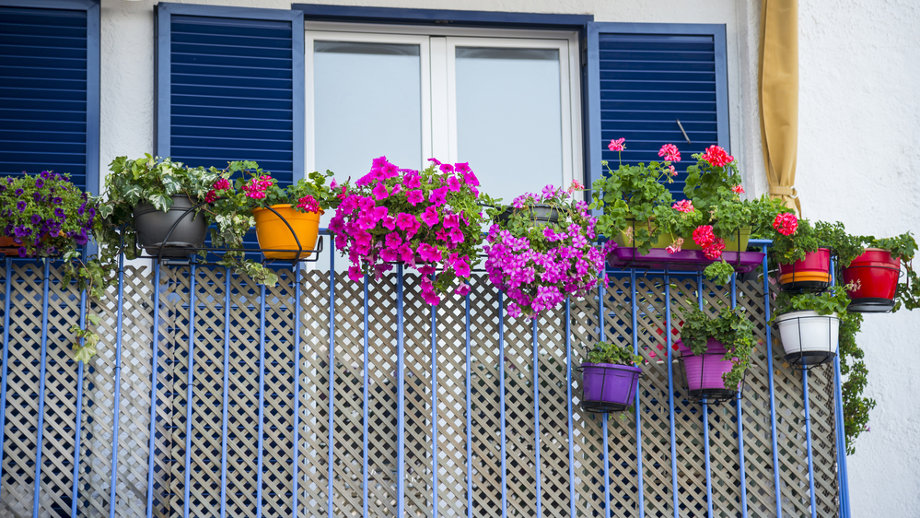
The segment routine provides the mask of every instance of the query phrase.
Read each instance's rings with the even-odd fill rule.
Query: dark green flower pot
[[[172,196],[173,204],[167,213],[157,210],[154,206],[144,203],[137,205],[133,212],[138,245],[146,250],[147,255],[166,257],[187,257],[203,247],[207,231],[207,222],[203,216],[195,213],[194,204],[187,196]]]

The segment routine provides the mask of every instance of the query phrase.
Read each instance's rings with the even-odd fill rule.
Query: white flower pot
[[[797,311],[776,316],[776,323],[785,352],[787,361],[798,364],[815,365],[830,361],[836,354],[838,345],[839,329],[839,319],[836,314],[822,315],[814,311]]]

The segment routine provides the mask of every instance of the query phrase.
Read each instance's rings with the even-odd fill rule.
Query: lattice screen
[[[152,515],[182,516],[187,501],[190,516],[216,516],[220,504],[224,362],[228,363],[226,503],[228,516],[277,516],[319,517],[327,514],[330,280],[328,271],[303,272],[300,301],[294,301],[293,273],[284,271],[279,286],[265,290],[261,502],[258,497],[260,289],[233,275],[230,280],[230,308],[224,308],[226,270],[200,265],[195,276],[195,319],[191,327],[189,266],[161,269]],[[114,504],[116,516],[143,517],[146,508],[153,314],[153,275],[149,267],[127,267],[122,305],[113,289],[101,306],[107,316],[99,354],[84,371],[77,500],[79,516],[103,516]],[[335,276],[333,395],[333,514],[337,516],[362,516],[364,362],[369,365],[369,516],[393,516],[396,504],[396,284],[393,275],[369,284],[369,358],[364,358],[364,285]],[[472,434],[472,516],[500,516],[501,505],[499,309],[497,293],[484,277],[475,277],[470,298],[471,430],[466,427],[466,314],[464,298],[448,299],[437,308],[438,509],[441,516],[467,516],[467,433]],[[32,515],[37,440],[42,314],[42,265],[16,263],[12,277],[0,516]],[[39,516],[69,516],[72,503],[78,376],[68,348],[68,328],[79,319],[79,295],[51,270]],[[639,277],[638,334],[641,351],[650,362],[640,383],[645,515],[672,516],[671,467],[665,338],[664,279]],[[417,277],[405,276],[405,394],[406,510],[413,517],[433,514],[431,310],[417,295]],[[506,317],[503,323],[507,490],[508,516],[537,515],[532,322]],[[538,320],[541,499],[543,516],[570,515],[565,316],[561,309]],[[802,375],[777,357],[775,365],[776,409],[783,510],[788,517],[809,515]],[[747,378],[742,402],[748,511],[751,516],[774,515],[774,492],[766,361],[769,345],[762,345]],[[706,505],[701,405],[687,400],[675,362],[675,413],[680,515],[704,516]],[[837,515],[832,370],[821,366],[809,374],[818,517]],[[602,416],[583,413],[576,404],[573,419],[575,505],[578,516],[604,516]],[[718,516],[741,515],[735,405],[728,403],[708,409],[714,504]],[[635,415],[632,411],[608,416],[611,516],[635,516],[638,504]],[[629,277],[614,279],[605,297],[605,338],[632,343]],[[579,364],[586,345],[598,339],[597,297],[571,303],[572,364]],[[671,277],[672,324],[697,303],[696,278]],[[761,281],[738,284],[738,302],[756,315],[764,315]],[[120,379],[116,499],[110,504],[115,380]],[[190,465],[185,462],[188,400],[189,333],[193,328],[192,425]],[[294,304],[300,304],[300,379],[294,377]],[[116,370],[116,310],[124,309],[120,371]],[[728,292],[706,285],[707,301],[728,302]],[[295,448],[298,456],[298,509],[292,510]],[[294,415],[295,385],[299,383],[300,417]],[[577,373],[572,393],[581,395]]]

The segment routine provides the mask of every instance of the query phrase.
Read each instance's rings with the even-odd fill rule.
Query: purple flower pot
[[[638,383],[642,368],[624,365],[603,363],[590,363],[586,362],[582,364],[583,374],[583,391],[582,406],[584,410],[591,412],[599,412],[622,411],[629,407],[634,401]]]
[[[684,371],[688,391],[691,398],[696,399],[706,399],[712,401],[731,399],[735,397],[740,389],[741,385],[733,389],[724,387],[723,374],[730,372],[733,366],[733,361],[724,359],[725,349],[722,343],[714,339],[710,338],[707,343],[706,352],[700,355],[694,355],[689,347],[679,340],[675,342],[679,352]]]

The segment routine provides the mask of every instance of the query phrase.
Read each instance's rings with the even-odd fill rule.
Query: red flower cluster
[[[797,217],[792,213],[782,213],[777,215],[773,222],[773,226],[776,230],[776,231],[785,236],[793,235],[797,229]]]
[[[713,166],[718,167],[723,167],[734,160],[733,156],[727,154],[725,150],[722,147],[714,145],[706,149],[705,153],[702,155],[702,159],[708,162]]]
[[[211,190],[206,193],[205,199],[206,203],[210,204],[217,200],[218,196],[217,191],[226,190],[230,189],[231,185],[228,179],[224,178],[219,178],[213,185]]]
[[[714,236],[712,225],[702,225],[693,231],[693,239],[696,244],[702,248],[705,257],[710,260],[714,260],[720,258],[725,247],[724,239]]]

